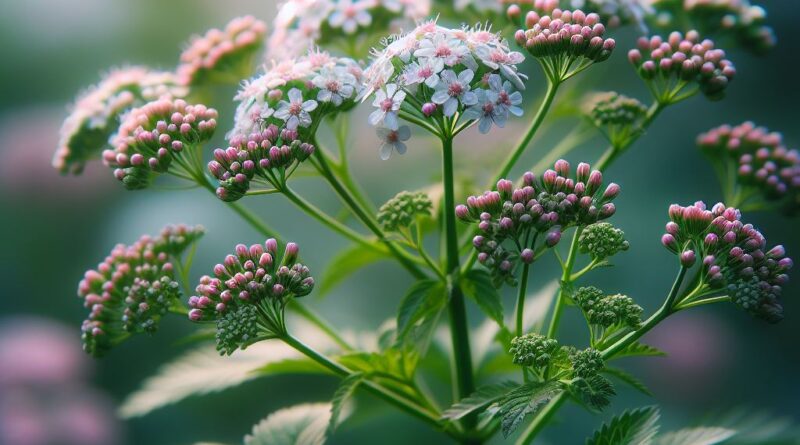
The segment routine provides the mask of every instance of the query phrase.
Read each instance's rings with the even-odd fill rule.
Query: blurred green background
[[[130,243],[142,233],[155,233],[166,223],[204,224],[208,232],[200,245],[193,275],[205,273],[239,242],[260,242],[258,235],[205,191],[125,191],[98,162],[81,177],[62,177],[49,166],[67,104],[105,68],[131,63],[171,69],[187,36],[223,25],[236,15],[253,14],[269,23],[275,12],[273,1],[151,0],[1,0],[0,7],[0,131],[0,228],[2,296],[0,323],[8,334],[42,321],[26,317],[44,317],[64,323],[69,329],[58,331],[70,348],[79,348],[79,324],[86,314],[74,291],[85,269],[95,266],[116,242]],[[589,280],[610,292],[623,292],[635,297],[649,311],[657,307],[675,275],[675,260],[659,243],[669,203],[714,202],[721,196],[712,172],[693,144],[697,134],[714,126],[751,120],[783,133],[792,148],[800,144],[797,79],[800,11],[793,0],[762,0],[779,40],[776,48],[763,58],[740,51],[728,51],[739,72],[724,101],[712,103],[698,97],[667,110],[651,129],[605,176],[623,186],[614,221],[627,233],[632,249],[616,259],[617,267],[592,275]],[[626,361],[625,367],[639,374],[656,395],[651,399],[623,388],[604,418],[627,407],[662,404],[665,428],[683,426],[742,407],[800,421],[797,341],[800,337],[799,277],[785,288],[786,319],[776,327],[765,324],[728,305],[699,309],[670,318],[645,339],[670,353],[670,357]],[[193,398],[128,422],[109,422],[108,444],[188,444],[200,440],[238,442],[254,423],[278,408],[301,402],[325,400],[335,389],[336,381],[325,377],[282,377],[257,380],[221,394]],[[136,338],[82,369],[85,391],[117,404],[169,358],[187,347],[176,342],[193,327],[176,317],[167,321],[156,338]],[[325,299],[307,298],[336,325],[372,330],[393,313],[411,278],[391,263],[379,263],[361,271]],[[372,129],[357,126],[351,136],[353,170],[370,195],[378,204],[400,190],[425,187],[438,176],[438,150],[423,136],[411,140],[408,154],[381,163]],[[411,443],[446,443],[445,437],[367,397],[358,400],[376,409],[362,410],[344,426],[331,443]],[[246,204],[289,238],[300,242],[305,261],[319,272],[345,243],[276,196],[248,198]],[[460,172],[476,172],[481,184],[488,167],[497,165],[520,133],[522,121],[485,136],[473,131],[456,147]],[[572,82],[580,88],[614,89],[645,100],[647,93],[625,61],[625,53],[636,36],[623,31],[612,61],[596,66]],[[561,411],[556,425],[543,434],[543,444],[581,443],[602,421],[574,407]],[[771,244],[782,243],[795,258],[800,249],[797,221],[766,213],[747,216],[766,234]],[[560,120],[535,142],[514,174],[521,173],[576,123]],[[300,179],[297,188],[330,211],[337,211],[337,201],[319,181]],[[219,92],[213,105],[221,110],[222,129],[231,123],[233,88]],[[572,161],[596,159],[605,144],[596,138],[568,157]],[[532,80],[525,100],[537,101],[543,82],[537,66],[527,65]],[[568,317],[561,331],[565,338],[578,340],[584,331],[576,317]],[[556,276],[552,265],[539,267],[531,290]],[[3,356],[5,371],[28,359]],[[0,402],[12,392],[0,385]],[[479,317],[473,306],[471,320]]]

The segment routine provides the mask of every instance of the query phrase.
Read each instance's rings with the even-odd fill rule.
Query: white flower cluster
[[[380,152],[382,158],[387,159],[393,150],[402,154],[405,150],[404,141],[408,139],[410,132],[399,124],[399,119],[426,121],[434,125],[440,118],[477,120],[482,133],[488,132],[492,125],[503,127],[509,115],[520,116],[522,96],[517,90],[524,89],[524,75],[518,72],[517,65],[525,59],[521,53],[510,50],[507,41],[487,28],[477,27],[454,29],[443,28],[434,21],[421,24],[411,32],[390,39],[382,49],[373,51],[374,60],[364,74],[366,87],[362,94],[364,98],[375,93],[372,104],[375,108],[368,121],[377,128],[382,141]]]
[[[71,171],[77,173],[81,171],[86,161],[99,154],[107,144],[109,135],[115,130],[120,115],[126,110],[163,97],[184,97],[187,93],[187,89],[178,85],[177,77],[172,72],[154,71],[142,66],[131,66],[112,70],[104,76],[100,83],[90,88],[79,96],[60,130],[60,143],[53,160],[53,166],[63,172]]]
[[[376,30],[384,30],[388,27],[399,29],[400,25],[412,23],[429,15],[431,8],[431,0],[288,0],[281,5],[274,21],[273,31],[269,39],[267,55],[268,59],[280,60],[295,57],[304,53],[315,45],[332,43],[338,36],[352,42],[355,33]]]
[[[265,128],[270,124],[275,124],[280,128],[298,132],[320,122],[319,116],[354,106],[356,98],[361,89],[363,73],[360,65],[351,59],[335,57],[323,51],[313,50],[304,56],[275,63],[262,75],[244,82],[242,88],[234,99],[240,102],[237,109],[234,128],[229,136],[238,135],[246,136]]]

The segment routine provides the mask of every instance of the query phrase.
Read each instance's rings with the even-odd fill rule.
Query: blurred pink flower
[[[19,317],[4,320],[0,325],[0,386],[16,386],[28,384],[37,386],[66,384],[80,379],[86,374],[87,360],[81,349],[80,339],[73,330],[47,320],[33,317]]]

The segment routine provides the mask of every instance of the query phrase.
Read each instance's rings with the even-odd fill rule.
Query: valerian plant
[[[211,199],[221,199],[264,237],[260,240],[242,240],[193,286],[189,283],[194,249],[203,234],[202,227],[170,226],[129,246],[120,244],[78,284],[78,293],[89,313],[81,328],[86,352],[99,358],[135,334],[154,334],[162,318],[174,313],[198,325],[199,338],[215,338],[219,359],[196,352],[168,366],[121,410],[134,416],[192,394],[224,389],[258,375],[296,372],[333,374],[343,381],[328,403],[300,405],[270,414],[244,440],[246,444],[322,443],[351,412],[349,398],[364,390],[463,444],[481,444],[499,432],[521,444],[531,443],[565,403],[573,402],[597,413],[610,405],[617,381],[648,392],[638,380],[611,365],[619,357],[659,355],[659,351],[640,342],[640,338],[672,314],[707,304],[732,304],[769,323],[782,320],[781,292],[793,263],[781,245],[772,245],[747,219],[747,212],[777,209],[790,215],[800,209],[800,155],[786,147],[781,135],[749,123],[712,129],[697,138],[720,178],[723,202],[663,205],[668,218],[661,243],[675,258],[675,280],[657,311],[648,315],[633,297],[592,285],[589,272],[612,265],[614,256],[637,250],[611,221],[618,210],[614,202],[623,189],[603,172],[633,145],[664,110],[684,100],[721,100],[736,78],[734,65],[711,37],[761,53],[775,42],[762,9],[743,1],[538,0],[511,4],[494,0],[442,2],[395,0],[289,0],[281,6],[272,28],[250,16],[192,39],[172,72],[134,66],[115,69],[78,99],[63,126],[53,165],[64,174],[80,174],[86,163],[101,160],[128,190],[144,189],[167,175],[208,190]],[[575,146],[568,143],[540,156],[550,164],[516,178],[508,177],[552,110],[559,88],[599,63],[629,63],[652,95],[641,101],[618,92],[593,92],[569,109],[585,118],[610,144],[595,162],[571,163],[561,158]],[[321,277],[321,291],[328,291],[357,269],[378,259],[391,259],[416,281],[404,295],[386,289],[386,298],[397,298],[397,317],[374,333],[377,349],[356,344],[314,312],[307,298]],[[407,152],[412,134],[426,133],[439,142],[441,180],[426,190],[402,191],[382,206],[372,202],[358,185],[348,161],[349,116],[358,107],[367,108],[382,160]],[[353,245],[330,262],[331,272],[312,271],[302,262],[299,244],[287,241],[240,203],[278,194]],[[658,435],[658,410],[653,407],[626,412],[596,431],[589,444],[718,443],[738,434],[734,429],[712,426]],[[518,144],[496,135],[495,146],[509,155],[483,172],[456,172],[454,160],[464,131],[499,134],[510,119],[526,127]],[[467,319],[467,300],[475,303],[495,326],[495,344],[505,365],[494,375],[477,374],[471,343],[476,333]],[[527,297],[537,264],[548,260],[559,265],[558,292],[539,329],[531,325]],[[298,172],[320,178],[336,195],[359,228],[325,212],[291,187]],[[445,401],[429,393],[420,368],[434,345],[451,358],[452,397]],[[238,84],[236,116],[224,116],[202,102],[220,84]],[[574,310],[586,320],[587,336],[582,344],[565,344],[558,334],[563,313]],[[610,34],[626,25],[643,34],[624,58]],[[313,347],[301,338],[299,325],[311,326],[330,341]],[[545,94],[538,106],[525,103],[522,92],[530,85],[544,86]],[[456,190],[457,178],[488,179],[489,189]],[[513,310],[502,307],[500,295],[507,287],[518,295]],[[443,324],[450,330],[449,347],[439,348],[434,338]],[[220,126],[227,131],[223,147],[208,145]],[[202,376],[195,384],[178,375],[194,366]],[[428,238],[438,238],[442,255],[427,252]],[[452,26],[479,16],[491,20],[474,26]],[[524,59],[535,59],[542,70],[530,70]],[[162,387],[180,377],[180,390]],[[332,141],[323,136],[322,127],[331,127]]]

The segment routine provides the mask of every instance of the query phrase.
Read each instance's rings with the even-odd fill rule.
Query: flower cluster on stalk
[[[607,295],[601,290],[592,286],[578,288],[571,297],[582,311],[588,323],[603,329],[626,328],[637,329],[641,323],[641,316],[643,309],[628,296],[619,294]]]
[[[430,15],[431,0],[287,0],[281,4],[273,24],[273,30],[269,38],[267,58],[271,60],[281,60],[300,56],[316,45],[324,45],[329,49],[337,49],[352,57],[360,57],[366,55],[362,49],[365,43],[369,43],[375,30],[398,29]]]
[[[789,279],[787,273],[793,264],[781,245],[768,249],[765,237],[750,224],[742,223],[740,210],[718,203],[708,210],[702,201],[686,207],[675,204],[669,207],[670,222],[666,226],[666,232],[662,237],[662,244],[678,256],[683,267],[692,267],[698,259],[702,262],[697,287],[687,298],[697,299],[702,296],[727,292],[732,301],[742,308],[758,317],[770,322],[779,322],[783,317],[783,309],[780,299],[782,287]]]
[[[646,33],[648,29],[647,23],[647,19],[652,16],[655,12],[650,0],[569,0],[569,7],[599,14],[601,18],[602,22],[613,28],[626,25],[634,25],[641,33]]]
[[[604,362],[599,351],[592,348],[580,350],[573,347],[561,346],[557,340],[534,332],[513,338],[509,350],[513,363],[540,372],[552,367],[550,374],[561,377],[571,377],[579,379],[588,379],[597,375],[604,367]]]
[[[581,233],[578,241],[579,251],[589,255],[593,261],[602,261],[615,255],[621,251],[626,251],[630,247],[623,231],[606,222],[599,222],[587,226]]]
[[[147,187],[155,174],[173,171],[180,175],[193,178],[197,175],[196,166],[198,162],[196,150],[200,144],[210,139],[216,128],[217,111],[202,104],[192,105],[181,99],[170,99],[162,98],[131,110],[124,115],[115,135],[111,139],[113,149],[105,149],[102,155],[105,165],[113,169],[115,177],[129,189],[139,189]],[[173,170],[169,170],[174,164],[178,166]]]
[[[615,92],[591,93],[585,100],[586,107],[585,114],[590,121],[606,138],[614,147],[625,147],[643,132],[648,111],[647,107],[637,100]]]
[[[102,150],[108,146],[109,138],[116,129],[121,115],[132,108],[160,98],[184,97],[187,93],[186,89],[178,85],[178,79],[171,72],[154,71],[140,65],[111,70],[97,85],[91,87],[77,99],[61,128],[59,144],[53,159],[53,166],[63,173],[80,174],[87,162],[100,157]]]
[[[430,216],[433,205],[428,195],[422,192],[412,192],[402,191],[395,196],[380,207],[377,216],[378,222],[386,232],[396,232],[402,229],[411,226],[418,217],[425,216]]]
[[[725,39],[759,54],[767,51],[777,44],[773,29],[766,24],[766,12],[764,8],[753,4],[748,0],[655,0],[653,4],[657,25],[664,25],[672,23],[688,23],[705,34]]]
[[[608,59],[617,44],[613,38],[604,38],[605,27],[600,21],[600,16],[595,13],[587,14],[580,10],[575,11],[555,9],[548,15],[541,15],[531,10],[524,18],[524,28],[516,31],[515,36],[516,42],[540,62],[548,78],[555,83],[564,81],[594,64]]]
[[[217,77],[231,77],[237,80],[249,73],[255,53],[263,46],[267,29],[266,24],[252,16],[243,16],[231,20],[223,30],[213,29],[207,31],[205,35],[193,37],[187,47],[180,55],[180,63],[176,70],[179,81],[182,85],[200,85],[207,79]]]
[[[546,249],[553,247],[560,241],[562,232],[571,226],[586,226],[611,217],[616,211],[613,201],[619,193],[620,187],[613,183],[602,189],[602,173],[584,162],[578,165],[574,179],[570,177],[570,164],[564,160],[558,160],[553,169],[547,170],[540,179],[530,172],[524,173],[521,187],[515,188],[511,181],[504,179],[499,181],[495,191],[488,191],[479,196],[469,196],[466,205],[458,205],[455,210],[457,218],[471,224],[477,223],[478,234],[473,240],[473,245],[478,251],[478,261],[490,270],[496,285],[504,283],[515,285],[514,270],[518,262],[530,264]]]
[[[800,153],[795,149],[787,149],[781,134],[756,125],[750,121],[736,126],[722,125],[698,136],[697,144],[713,163],[720,177],[721,184],[732,186],[732,190],[727,190],[728,194],[736,199],[738,205],[748,204],[752,206],[767,205],[774,203],[786,214],[796,214],[800,208]]]
[[[736,73],[733,63],[727,59],[725,51],[715,48],[715,44],[711,39],[700,40],[700,34],[693,30],[684,35],[678,31],[670,33],[666,40],[657,35],[648,38],[643,37],[638,40],[637,48],[629,51],[628,59],[636,68],[639,75],[647,84],[654,98],[661,103],[666,104],[674,103],[691,96],[699,90],[709,99],[716,100],[723,98],[726,89]]]
[[[203,235],[203,227],[166,226],[157,238],[145,235],[131,245],[118,244],[102,262],[94,269],[87,271],[78,286],[78,295],[84,302],[84,306],[91,311],[81,327],[84,350],[94,356],[102,356],[115,346],[135,334],[145,333],[152,334],[157,330],[160,319],[172,309],[180,306],[181,289],[176,279],[175,263],[180,262],[182,253]]]
[[[194,296],[189,298],[189,320],[196,322],[216,322],[217,350],[222,354],[231,354],[237,349],[242,349],[259,340],[286,334],[284,315],[285,306],[293,299],[308,295],[315,286],[308,267],[298,261],[299,246],[291,242],[286,244],[284,252],[280,256],[277,240],[268,238],[265,243],[248,246],[240,244],[235,247],[235,254],[227,255],[223,263],[213,266],[213,276],[202,276]]]
[[[401,132],[400,119],[417,124],[431,131],[452,133],[459,119],[477,121],[480,132],[487,133],[492,125],[504,127],[509,115],[521,116],[522,95],[517,91],[524,89],[523,76],[516,68],[524,59],[521,53],[510,50],[508,43],[499,35],[481,26],[452,29],[444,28],[433,21],[421,24],[410,32],[387,39],[383,48],[374,50],[372,63],[365,72],[366,88],[361,96],[365,98],[374,94],[372,105],[376,108],[369,118],[369,123],[379,128],[379,134],[386,134],[385,129]]]

